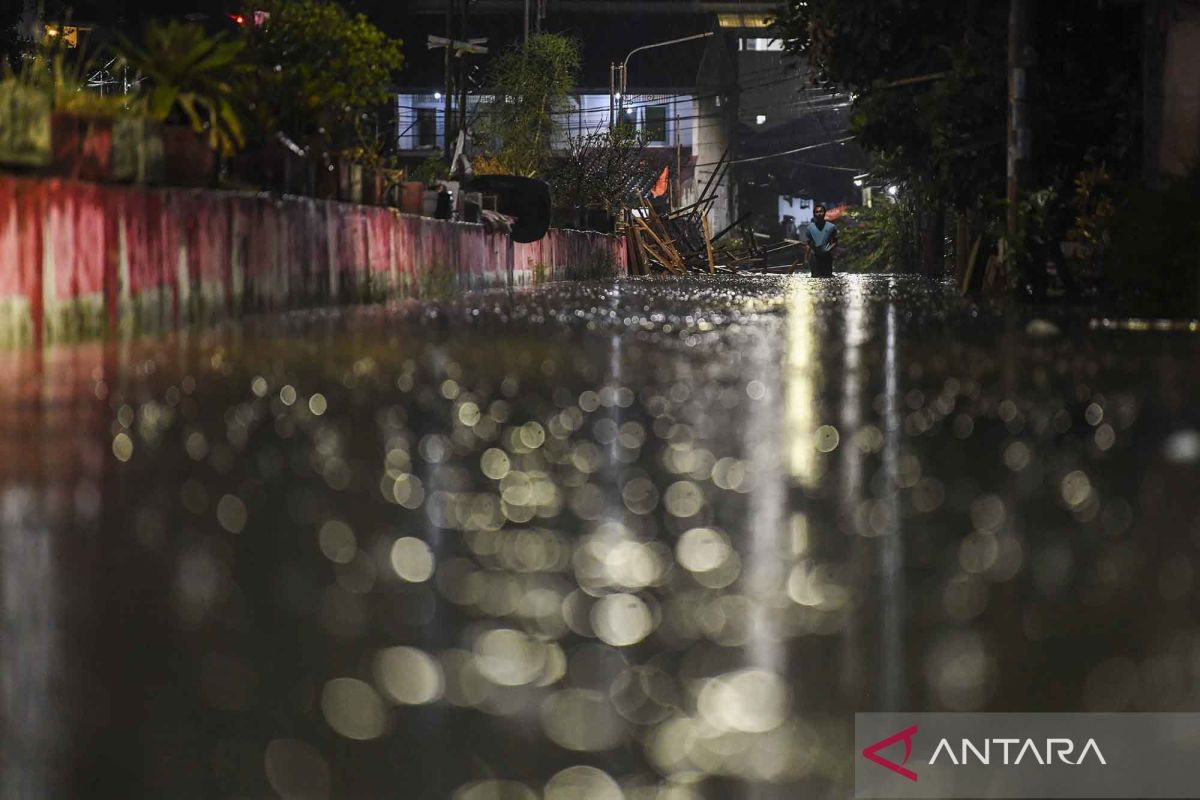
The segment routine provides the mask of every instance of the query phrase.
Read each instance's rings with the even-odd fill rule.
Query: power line
[[[658,99],[625,104],[625,109],[667,104],[673,100],[688,99],[695,101],[724,96],[726,92],[719,91],[702,94],[676,92],[643,96],[652,96]],[[744,94],[754,90],[797,80],[800,76],[785,76],[755,84],[737,86],[737,93]],[[551,116],[573,116],[581,113],[580,109],[564,109],[547,112]],[[396,105],[400,108],[414,109],[434,108],[431,106]],[[834,92],[822,96],[830,98],[850,96],[848,94]],[[604,113],[604,107],[595,109],[583,109],[582,113]],[[397,94],[419,95],[432,93],[412,91]],[[586,96],[604,96],[599,92],[586,94]],[[808,101],[800,100],[801,104]],[[478,102],[477,105],[487,105]]]
[[[858,137],[852,136],[804,146],[771,154],[740,159],[726,162],[730,164],[738,164],[756,162],[807,151],[835,144],[842,144],[853,140]],[[697,168],[707,166],[715,166],[718,162],[713,162],[709,163],[696,165]]]

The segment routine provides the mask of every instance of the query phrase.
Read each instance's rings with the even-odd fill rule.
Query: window
[[[648,142],[667,142],[667,105],[645,107],[642,132]]]
[[[621,111],[620,118],[620,124],[636,130],[638,126],[637,122],[638,112],[638,108],[626,108]]]
[[[437,109],[431,108],[420,108],[416,110],[417,116],[416,126],[417,132],[417,148],[432,148],[437,146]]]
[[[739,44],[739,49],[745,51],[760,51],[783,52],[783,43],[781,39],[759,38],[741,38]]]

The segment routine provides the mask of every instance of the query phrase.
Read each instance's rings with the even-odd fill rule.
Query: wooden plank
[[[655,234],[639,220],[635,220],[635,224],[641,227],[643,232],[647,233],[651,239],[657,243],[657,247],[649,241],[642,241],[641,244],[643,251],[653,257],[671,272],[677,272],[673,260],[664,253],[669,252],[669,248],[665,248],[657,238]]]
[[[709,275],[714,273],[714,258],[711,241],[709,224],[706,216],[702,216],[701,219],[702,228],[704,236],[708,268]]]
[[[675,262],[680,272],[686,271],[686,268],[675,244],[675,240],[671,239],[668,234],[666,227],[657,213],[651,204],[644,203],[651,220],[662,233],[662,239],[665,240],[664,245],[664,251],[674,255]]]
[[[641,228],[658,246],[664,254],[675,254],[675,258],[667,257],[667,263],[674,267],[678,261],[678,271],[683,271],[683,264],[679,262],[678,255],[674,248],[672,243],[663,240],[651,227],[645,220],[639,218],[635,218],[635,224],[638,224]]]

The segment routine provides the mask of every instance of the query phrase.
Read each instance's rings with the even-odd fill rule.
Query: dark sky
[[[583,68],[578,84],[583,87],[607,88],[610,61],[620,61],[629,50],[640,45],[709,30],[713,24],[711,16],[692,13],[667,14],[617,13],[574,15],[556,12],[553,3],[543,29],[573,36],[582,44]],[[47,19],[72,19],[82,22],[92,22],[128,32],[136,31],[145,21],[201,14],[212,25],[231,25],[227,16],[245,6],[238,0],[46,0]],[[401,85],[419,87],[440,85],[443,71],[441,51],[430,51],[425,45],[426,35],[445,33],[445,19],[441,14],[415,13],[419,0],[342,0],[342,4],[351,10],[363,13],[388,33],[404,40],[407,65],[398,78]],[[631,85],[652,85],[665,88],[693,84],[705,43],[699,42],[640,54],[630,63]],[[493,52],[504,45],[518,41],[522,34],[524,16],[518,10],[502,13],[473,13],[467,35],[488,37]],[[13,7],[12,16],[19,14],[23,0],[0,0],[6,8]],[[476,59],[482,65],[486,57]]]

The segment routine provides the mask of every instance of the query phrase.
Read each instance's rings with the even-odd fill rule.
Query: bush
[[[245,145],[240,97],[236,87],[247,70],[241,58],[244,42],[228,39],[222,33],[210,37],[199,24],[172,21],[165,24],[152,24],[146,28],[141,44],[137,45],[124,37],[119,38],[117,48],[119,60],[150,81],[145,107],[156,120],[190,124],[195,132],[205,134],[210,147],[228,157]]]
[[[418,167],[413,171],[413,178],[428,185],[433,185],[449,178],[449,169],[444,160],[439,155],[431,155]]]
[[[902,272],[911,269],[917,262],[917,242],[915,234],[915,210],[908,200],[901,198],[894,200],[879,200],[871,207],[854,208],[846,214],[841,222],[838,269],[850,272]]]

